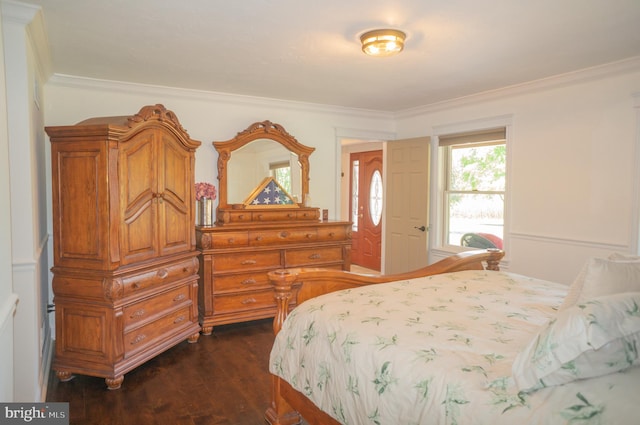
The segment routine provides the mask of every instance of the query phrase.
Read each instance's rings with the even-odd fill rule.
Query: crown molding
[[[624,60],[571,72],[545,78],[524,83],[505,87],[472,95],[398,111],[394,114],[396,118],[409,118],[415,116],[489,101],[493,101],[533,92],[552,89],[627,73],[640,71],[640,56],[636,56]]]
[[[53,74],[47,83],[52,85],[79,88],[86,88],[111,92],[120,92],[130,94],[151,95],[155,96],[162,95],[190,100],[194,100],[246,106],[288,109],[298,111],[305,111],[319,113],[337,114],[355,117],[394,121],[394,113],[392,112],[351,108],[278,99],[198,90],[128,82],[99,79],[62,74]]]
[[[3,23],[11,23],[24,26],[26,31],[29,36],[31,45],[38,59],[37,64],[45,81],[52,75],[52,59],[47,36],[43,14],[41,7],[12,0],[2,0],[0,4],[2,11],[2,17]]]

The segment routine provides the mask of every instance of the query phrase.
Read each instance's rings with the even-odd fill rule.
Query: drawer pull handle
[[[321,257],[322,256],[318,253],[314,253],[314,254],[309,255],[309,259],[320,259]]]
[[[263,216],[262,214],[258,214],[257,216],[258,220],[262,220]]]
[[[247,305],[245,304],[249,304],[256,303],[257,302],[255,298],[246,298],[248,299],[244,299],[241,303]]]
[[[258,236],[254,239],[257,241],[261,241],[263,240],[263,236]]]
[[[175,302],[181,301],[185,299],[186,297],[186,295],[184,294],[180,294],[176,296],[173,300]]]
[[[235,239],[233,238],[229,238],[228,241],[229,244],[233,244],[235,241]]]
[[[288,213],[288,218],[293,218],[295,215],[292,213]]]
[[[185,320],[185,316],[181,315],[182,316],[178,316],[174,321],[174,324],[177,324],[183,322]]]
[[[157,273],[158,277],[162,278],[162,279],[166,278],[169,274],[167,270],[165,269],[160,269]]]
[[[257,261],[255,260],[243,260],[241,263],[241,265],[253,265],[257,263]]]
[[[334,232],[330,232],[329,235],[329,237],[333,238],[335,235],[335,233]]]
[[[137,344],[141,342],[145,339],[146,339],[146,335],[144,334],[139,334],[131,341],[131,345],[133,345]]]
[[[240,214],[239,216],[238,214],[238,218],[241,220],[244,219],[244,214]]]
[[[283,231],[280,233],[280,237],[283,238],[287,238],[289,236],[289,232],[285,231]]]
[[[133,319],[139,318],[145,315],[145,313],[146,313],[144,309],[141,309],[137,310],[130,315],[130,318]]]
[[[241,284],[245,285],[249,285],[257,283],[256,282],[256,280],[252,278],[250,278],[242,281]]]
[[[306,236],[309,240],[310,239],[313,237],[313,234],[309,233],[307,233]]]
[[[132,286],[133,289],[135,290],[140,289],[141,285],[138,283],[134,283]]]

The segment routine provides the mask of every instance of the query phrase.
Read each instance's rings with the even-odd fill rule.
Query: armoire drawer
[[[274,297],[274,293],[272,289],[266,289],[262,290],[242,293],[219,295],[214,296],[213,307],[214,314],[220,314],[243,311],[261,309],[275,307],[276,305]]]
[[[152,320],[159,315],[183,306],[192,304],[193,302],[190,297],[191,285],[184,285],[177,288],[137,303],[131,304],[123,309],[125,332],[131,328]]]
[[[268,270],[261,270],[249,273],[226,275],[218,275],[213,278],[213,291],[216,295],[220,293],[233,291],[233,292],[257,289],[262,288],[270,288],[267,274]]]
[[[192,258],[187,260],[173,264],[167,265],[140,273],[129,275],[123,278],[124,296],[130,295],[139,291],[162,284],[167,283],[191,276],[197,275],[198,271],[198,262],[196,258]]]
[[[341,246],[334,247],[318,247],[305,249],[287,250],[285,254],[285,267],[311,266],[317,264],[342,261],[343,259],[343,251]]]
[[[245,252],[222,254],[217,254],[213,256],[213,272],[238,271],[246,271],[279,267],[281,264],[281,255],[279,250],[273,250],[271,251],[265,251]]]
[[[292,229],[249,231],[249,243],[251,246],[272,245],[276,244],[299,243],[306,243],[315,242],[317,239],[317,232],[315,228],[305,228],[297,229]]]
[[[124,338],[124,345],[125,357],[147,347],[148,346],[159,340],[167,338],[171,335],[178,332],[186,327],[191,325],[191,306],[187,306],[172,313],[155,320],[140,328],[125,333]]]

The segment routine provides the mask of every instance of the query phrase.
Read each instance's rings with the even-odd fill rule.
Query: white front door
[[[429,175],[429,161],[430,141],[429,137],[416,138],[387,142],[386,185],[386,193],[387,201],[386,205],[385,258],[385,274],[405,272],[413,270],[426,266],[428,262],[427,250]]]

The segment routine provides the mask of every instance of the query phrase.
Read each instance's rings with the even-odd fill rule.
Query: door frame
[[[336,217],[341,220],[350,221],[349,212],[349,177],[350,167],[349,158],[351,152],[357,152],[382,149],[383,153],[383,172],[387,160],[387,152],[386,145],[387,141],[394,140],[396,137],[395,133],[389,132],[336,128],[336,137],[335,162],[336,166],[335,175],[336,182],[335,193]],[[385,273],[385,229],[386,203],[383,203],[382,227],[381,268],[381,273]],[[383,173],[383,193],[386,193],[386,179]]]

